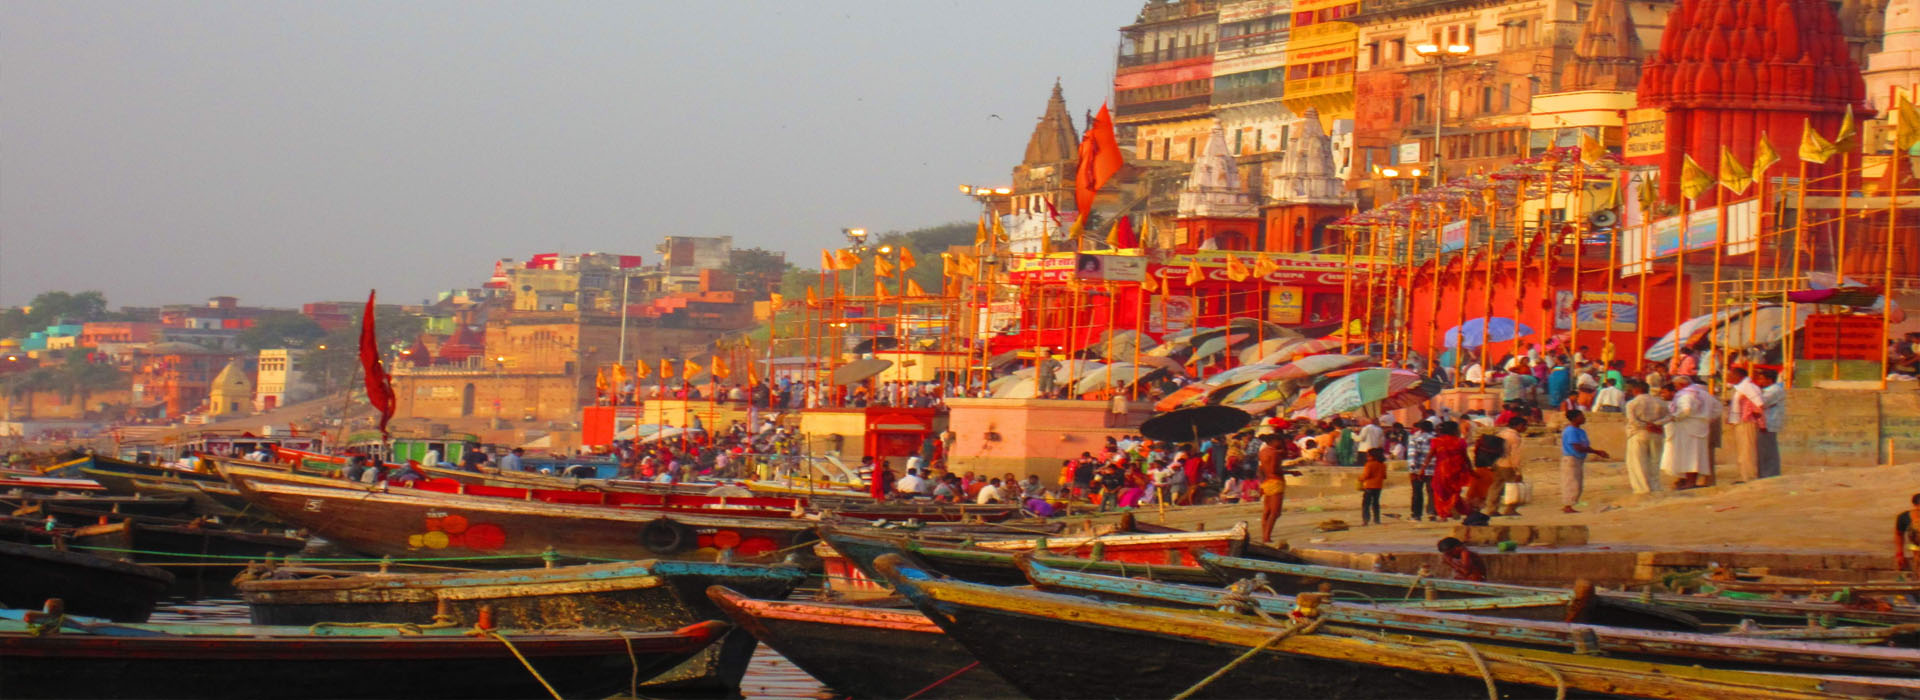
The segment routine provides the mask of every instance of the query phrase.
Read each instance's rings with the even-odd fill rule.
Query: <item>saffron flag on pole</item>
[[[1158,281],[1153,275],[1149,274],[1144,277],[1140,283],[1140,288],[1147,293],[1157,293],[1160,288]]]
[[[651,377],[651,367],[649,363],[643,359],[636,360],[635,373],[635,379],[645,379]]]
[[[1188,286],[1195,286],[1206,280],[1206,274],[1201,267],[1197,259],[1190,259],[1185,281]]]
[[[1257,256],[1255,264],[1253,268],[1253,275],[1260,278],[1265,278],[1270,276],[1279,271],[1278,265],[1269,257],[1267,253],[1263,252]]]
[[[922,297],[929,296],[922,286],[915,280],[910,278],[906,280],[904,292],[904,296]]]
[[[359,358],[364,372],[366,393],[371,406],[380,413],[379,427],[385,440],[388,424],[395,410],[395,397],[390,378],[382,363],[377,336],[375,318],[376,313],[375,304],[376,291],[371,290],[363,313],[359,352]]]
[[[1246,281],[1251,275],[1251,271],[1242,263],[1237,255],[1228,255],[1225,269],[1226,273],[1230,280],[1237,282]]]
[[[675,375],[672,368],[671,360],[663,357],[660,361],[660,379],[665,380],[669,379]]]
[[[999,244],[1008,243],[1010,239],[1003,225],[1001,218],[996,215],[992,221],[992,234],[994,243]]]
[[[1729,147],[1723,144],[1719,156],[1719,184],[1736,195],[1744,194],[1753,184],[1752,172],[1739,162]]]
[[[607,398],[610,394],[609,387],[609,380],[605,366],[601,367],[596,370],[595,384],[596,396],[596,403]]]
[[[1689,155],[1684,155],[1680,187],[1685,198],[1696,200],[1712,188],[1715,184],[1714,178]]]
[[[834,271],[838,269],[838,265],[831,252],[826,249],[822,249],[821,254],[822,256],[821,261],[822,263],[821,270],[829,272]]]
[[[1075,190],[1077,213],[1077,221],[1084,222],[1089,218],[1098,192],[1110,178],[1124,166],[1124,158],[1120,151],[1107,105],[1103,104],[1091,123],[1079,147],[1079,163],[1075,179]]]
[[[730,370],[723,357],[719,355],[715,355],[712,359],[711,364],[711,375],[718,381],[723,381],[729,378],[730,374]]]
[[[977,228],[975,242],[976,246],[989,244],[991,239],[985,216],[983,216],[977,220]]]
[[[1763,131],[1756,146],[1751,171],[1756,178],[1764,178],[1767,171],[1781,160],[1777,152],[1771,144],[1767,133]]]
[[[1901,97],[1899,101],[1899,105],[1896,114],[1897,121],[1895,136],[1896,153],[1911,155],[1915,146],[1920,144],[1920,111],[1909,98]]]
[[[846,271],[857,270],[860,263],[859,257],[853,252],[847,249],[839,249],[836,257],[837,269]]]
[[[894,275],[895,271],[893,265],[884,254],[874,256],[874,268],[876,277],[890,277]]]
[[[1606,154],[1605,146],[1589,132],[1582,130],[1580,137],[1580,158],[1586,165],[1599,165]]]
[[[808,306],[817,305],[819,300],[815,289],[812,285],[805,288],[805,301]]]
[[[1802,140],[1798,152],[1799,158],[1803,161],[1816,164],[1825,164],[1840,152],[1835,144],[1822,137],[1813,126],[1809,117],[1804,123]]]
[[[1108,246],[1115,249],[1134,248],[1139,247],[1138,238],[1132,227],[1130,217],[1123,215],[1117,221],[1111,231],[1107,240]]]
[[[1846,108],[1845,116],[1837,134],[1833,141],[1834,147],[1840,152],[1851,152],[1859,149],[1861,145],[1856,125],[1854,112],[1851,103]]]
[[[899,268],[902,272],[912,269],[917,266],[917,261],[909,249],[903,246],[900,248],[899,261]]]
[[[874,294],[876,301],[883,301],[887,299],[888,295],[888,290],[883,280],[876,278],[874,281]]]
[[[1641,182],[1639,193],[1639,200],[1643,221],[1653,221],[1654,213],[1660,202],[1656,175],[1650,172],[1640,176]]]
[[[695,362],[690,359],[683,362],[682,379],[689,382],[703,372],[703,368]]]

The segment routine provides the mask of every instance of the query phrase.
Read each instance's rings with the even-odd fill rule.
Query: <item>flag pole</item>
[[[1515,255],[1513,280],[1514,294],[1514,319],[1515,331],[1512,339],[1513,347],[1511,355],[1521,355],[1521,338],[1518,327],[1523,317],[1524,305],[1521,288],[1525,277],[1525,257],[1530,244],[1525,234],[1526,217],[1525,207],[1528,178],[1520,181],[1516,191],[1515,204],[1515,222],[1513,238],[1507,247],[1513,247]],[[1493,304],[1492,271],[1490,267],[1487,311],[1483,327],[1483,345],[1488,342]],[[1504,255],[1503,249],[1490,251],[1498,258]],[[1483,363],[1483,370],[1491,369]]]
[[[1616,322],[1615,306],[1617,286],[1620,236],[1624,227],[1624,220],[1617,215],[1625,194],[1623,180],[1625,176],[1624,172],[1616,172],[1609,177],[1613,187],[1613,195],[1610,202],[1616,214],[1614,228],[1608,235],[1609,243],[1607,270],[1606,274],[1607,288],[1604,301],[1603,332],[1601,372],[1603,377],[1610,369],[1617,352],[1609,352],[1606,348],[1615,347],[1613,340]],[[1578,326],[1577,309],[1577,298],[1574,324]],[[1625,386],[1615,388],[1625,391]]]
[[[1847,206],[1849,198],[1850,149],[1840,152],[1841,163],[1838,196],[1839,207],[1837,241],[1833,253],[1833,260],[1836,288],[1846,286],[1844,254],[1846,250],[1847,232]],[[1837,381],[1839,377],[1839,358],[1837,353],[1835,357],[1830,363],[1831,369],[1830,378]],[[1834,323],[1837,335],[1839,325]]]
[[[1680,332],[1684,317],[1685,309],[1683,296],[1684,288],[1680,281],[1684,267],[1687,245],[1693,216],[1697,208],[1697,198],[1689,198],[1687,206],[1678,236],[1675,268],[1673,312],[1673,323],[1674,345],[1669,367],[1675,367],[1679,357],[1683,338]]]
[[[1368,262],[1365,302],[1363,310],[1361,352],[1368,355],[1368,346],[1372,343],[1374,330],[1374,291],[1377,284],[1378,271],[1377,267],[1380,235],[1380,224],[1374,223],[1369,226],[1368,233],[1369,238],[1367,254]],[[1381,353],[1384,355],[1384,346]]]
[[[1719,324],[1718,313],[1723,292],[1721,288],[1724,250],[1727,241],[1728,215],[1728,201],[1731,190],[1716,191],[1716,232],[1713,256],[1712,282],[1708,299],[1709,337],[1713,337],[1714,330]],[[1713,342],[1708,355],[1716,359],[1713,375],[1707,378],[1708,386],[1716,393],[1721,387],[1726,366],[1725,342]],[[1722,157],[1732,157],[1723,152]]]
[[[1143,325],[1143,318],[1147,312],[1147,291],[1143,285],[1136,285],[1136,304],[1134,324],[1135,335],[1133,344],[1132,361],[1132,380],[1129,386],[1129,400],[1137,400],[1139,391],[1139,367],[1140,349],[1144,335],[1142,331]],[[1146,273],[1152,275],[1150,268]]]
[[[1542,301],[1540,312],[1541,324],[1536,330],[1539,340],[1535,341],[1542,351],[1542,360],[1546,361],[1546,342],[1553,335],[1556,288],[1552,278],[1553,267],[1557,259],[1557,249],[1560,233],[1549,216],[1557,183],[1559,163],[1556,159],[1551,167],[1540,213],[1540,234],[1546,237],[1540,241],[1540,286]]]
[[[1647,312],[1649,308],[1647,291],[1649,279],[1653,271],[1654,256],[1651,249],[1653,221],[1655,214],[1647,204],[1653,201],[1641,195],[1642,235],[1638,254],[1640,268],[1635,308],[1636,322],[1634,353],[1636,357],[1635,368],[1638,373],[1645,377],[1645,349],[1648,324]],[[1641,188],[1646,189],[1653,186],[1651,179],[1641,179]]]
[[[1588,222],[1585,210],[1586,169],[1583,152],[1582,159],[1575,164],[1571,212],[1576,219],[1573,223],[1573,263],[1571,279],[1571,303],[1569,307],[1569,330],[1568,347],[1577,353],[1579,346],[1579,312],[1582,290],[1581,265],[1583,261],[1584,240]],[[1558,318],[1557,290],[1550,305],[1553,325],[1557,326]]]
[[[1890,347],[1889,336],[1891,320],[1890,313],[1894,304],[1893,279],[1894,248],[1899,202],[1900,171],[1903,154],[1897,149],[1888,161],[1888,174],[1892,181],[1889,194],[1886,252],[1884,256],[1882,297],[1881,330],[1882,367],[1880,373],[1880,390],[1884,392],[1887,388],[1887,367],[1890,360]],[[1785,321],[1789,328],[1793,321],[1790,317]]]
[[[1788,285],[1790,291],[1799,284],[1800,252],[1805,240],[1806,211],[1805,206],[1806,194],[1807,162],[1801,158],[1798,165],[1795,212],[1795,220]],[[1796,362],[1796,334],[1792,326],[1797,320],[1797,304],[1790,296],[1786,298],[1787,320],[1783,357],[1784,371],[1783,385],[1787,388],[1792,388]],[[1776,256],[1776,270],[1779,263]]]
[[[1345,261],[1343,274],[1342,321],[1340,333],[1342,354],[1347,354],[1351,332],[1352,317],[1351,313],[1353,290],[1353,254],[1355,245],[1352,226],[1342,228],[1342,234],[1345,244]]]
[[[1431,291],[1430,312],[1426,326],[1425,346],[1429,356],[1428,373],[1437,372],[1439,365],[1439,359],[1434,337],[1437,330],[1441,308],[1441,290],[1440,277],[1441,241],[1442,227],[1432,227],[1430,231],[1432,243],[1429,261],[1425,266],[1430,269]],[[1464,220],[1465,208],[1463,203],[1462,214]],[[1470,227],[1466,234],[1470,235]]]
[[[1769,178],[1764,170],[1754,173],[1757,200],[1755,228],[1750,252],[1749,300],[1748,333],[1746,341],[1750,347],[1758,347],[1760,343],[1758,337],[1759,276],[1761,272],[1762,235],[1777,228],[1777,215],[1768,217],[1773,211],[1769,191]],[[1789,318],[1785,323],[1789,333],[1792,323]],[[1770,227],[1764,224],[1770,217],[1774,225]],[[1762,139],[1767,138],[1763,132]],[[1750,365],[1747,371],[1752,372]],[[1777,243],[1777,235],[1773,238]]]

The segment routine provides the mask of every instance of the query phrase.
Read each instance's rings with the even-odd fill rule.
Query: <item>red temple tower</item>
[[[1849,105],[1860,119],[1868,117],[1863,76],[1851,53],[1831,4],[1823,0],[1682,0],[1669,17],[1657,54],[1649,59],[1637,94],[1640,106],[1665,108],[1667,149],[1659,158],[1662,169],[1661,194],[1668,201],[1679,201],[1683,157],[1689,155],[1710,173],[1717,172],[1721,146],[1726,146],[1741,163],[1749,163],[1763,131],[1782,158],[1783,171],[1799,166],[1798,146],[1806,119],[1826,138],[1834,137]],[[1718,188],[1702,198],[1701,205],[1717,202]],[[1824,174],[1838,168],[1817,167],[1809,174]]]

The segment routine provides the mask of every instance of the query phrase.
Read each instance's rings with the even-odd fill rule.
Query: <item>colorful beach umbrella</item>
[[[1249,407],[1250,404],[1282,401],[1293,395],[1297,387],[1290,381],[1254,381],[1239,386],[1221,398],[1219,404],[1239,407],[1258,413]]]
[[[1148,419],[1139,427],[1139,434],[1150,439],[1174,442],[1191,441],[1235,432],[1247,426],[1252,420],[1252,415],[1237,408],[1216,405],[1198,407],[1163,413]]]
[[[1715,312],[1690,318],[1654,342],[1643,355],[1644,359],[1660,362],[1671,360],[1674,356],[1677,346],[1691,346],[1721,324],[1740,318],[1750,311],[1749,307],[1742,307],[1721,309]]]
[[[1297,339],[1258,359],[1258,364],[1282,364],[1293,361],[1299,358],[1319,354],[1339,352],[1342,348],[1339,339]]]
[[[1321,354],[1302,357],[1280,366],[1273,370],[1260,376],[1262,380],[1291,380],[1312,378],[1331,371],[1361,365],[1371,366],[1374,362],[1372,358],[1362,355]]]
[[[1779,306],[1761,306],[1755,311],[1740,318],[1721,323],[1712,333],[1713,345],[1731,350],[1739,350],[1755,346],[1764,346],[1779,342],[1791,331],[1804,328],[1807,318],[1816,310],[1811,305],[1802,305],[1789,329],[1787,309]]]
[[[1380,368],[1369,368],[1348,374],[1326,384],[1317,390],[1314,409],[1317,416],[1323,417],[1364,410],[1373,405],[1420,387],[1423,378],[1411,371]]]

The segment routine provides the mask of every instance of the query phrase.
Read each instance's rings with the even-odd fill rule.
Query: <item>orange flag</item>
[[[1237,282],[1245,281],[1251,276],[1251,272],[1240,260],[1238,256],[1234,255],[1227,256],[1226,273],[1231,280]]]
[[[914,257],[911,251],[904,247],[900,248],[899,266],[902,271],[913,269],[917,265],[917,261]]]
[[[703,372],[703,368],[698,364],[690,360],[685,360],[683,366],[682,377],[683,381],[689,381],[698,376]]]
[[[975,244],[976,246],[988,244],[991,240],[989,231],[985,217],[978,218]]]
[[[635,375],[636,379],[645,379],[650,377],[651,373],[651,366],[644,360],[636,360]]]
[[[607,375],[606,368],[602,367],[596,371],[595,386],[597,394],[604,396],[608,394],[609,390],[609,380]]]
[[[784,305],[784,295],[776,292],[769,295],[769,305],[770,311],[778,311],[782,309]]]
[[[1107,105],[1103,105],[1092,121],[1079,147],[1079,163],[1075,178],[1075,192],[1078,221],[1085,222],[1090,215],[1098,192],[1110,178],[1124,166],[1124,158],[1118,145],[1113,123]]]
[[[883,255],[876,255],[874,261],[875,275],[879,277],[889,277],[894,276],[895,270],[892,263]]]
[[[674,374],[672,367],[671,360],[663,357],[660,361],[660,376],[663,380],[671,378]]]
[[[1196,259],[1190,259],[1185,281],[1187,285],[1191,287],[1199,284],[1207,279],[1207,276]]]
[[[1278,265],[1264,252],[1257,257],[1253,270],[1253,275],[1261,278],[1265,278],[1279,271]]]
[[[838,269],[837,261],[829,250],[825,249],[821,250],[822,271],[833,271]]]
[[[715,355],[711,362],[711,373],[716,380],[725,381],[730,375],[730,370],[726,364],[722,356]]]
[[[1141,281],[1140,286],[1143,291],[1150,293],[1157,293],[1160,287],[1158,281],[1154,276],[1149,274]]]
[[[886,286],[882,280],[876,278],[874,281],[874,294],[876,301],[884,301],[888,296],[888,291]]]
[[[859,267],[860,261],[858,256],[851,251],[846,249],[841,249],[837,251],[836,261],[837,265],[836,269],[843,270],[855,270]]]
[[[925,290],[915,280],[907,279],[904,294],[908,296],[913,296],[920,297],[929,296]]]
[[[819,300],[816,292],[814,286],[809,286],[805,288],[805,302],[810,306],[817,305]]]

